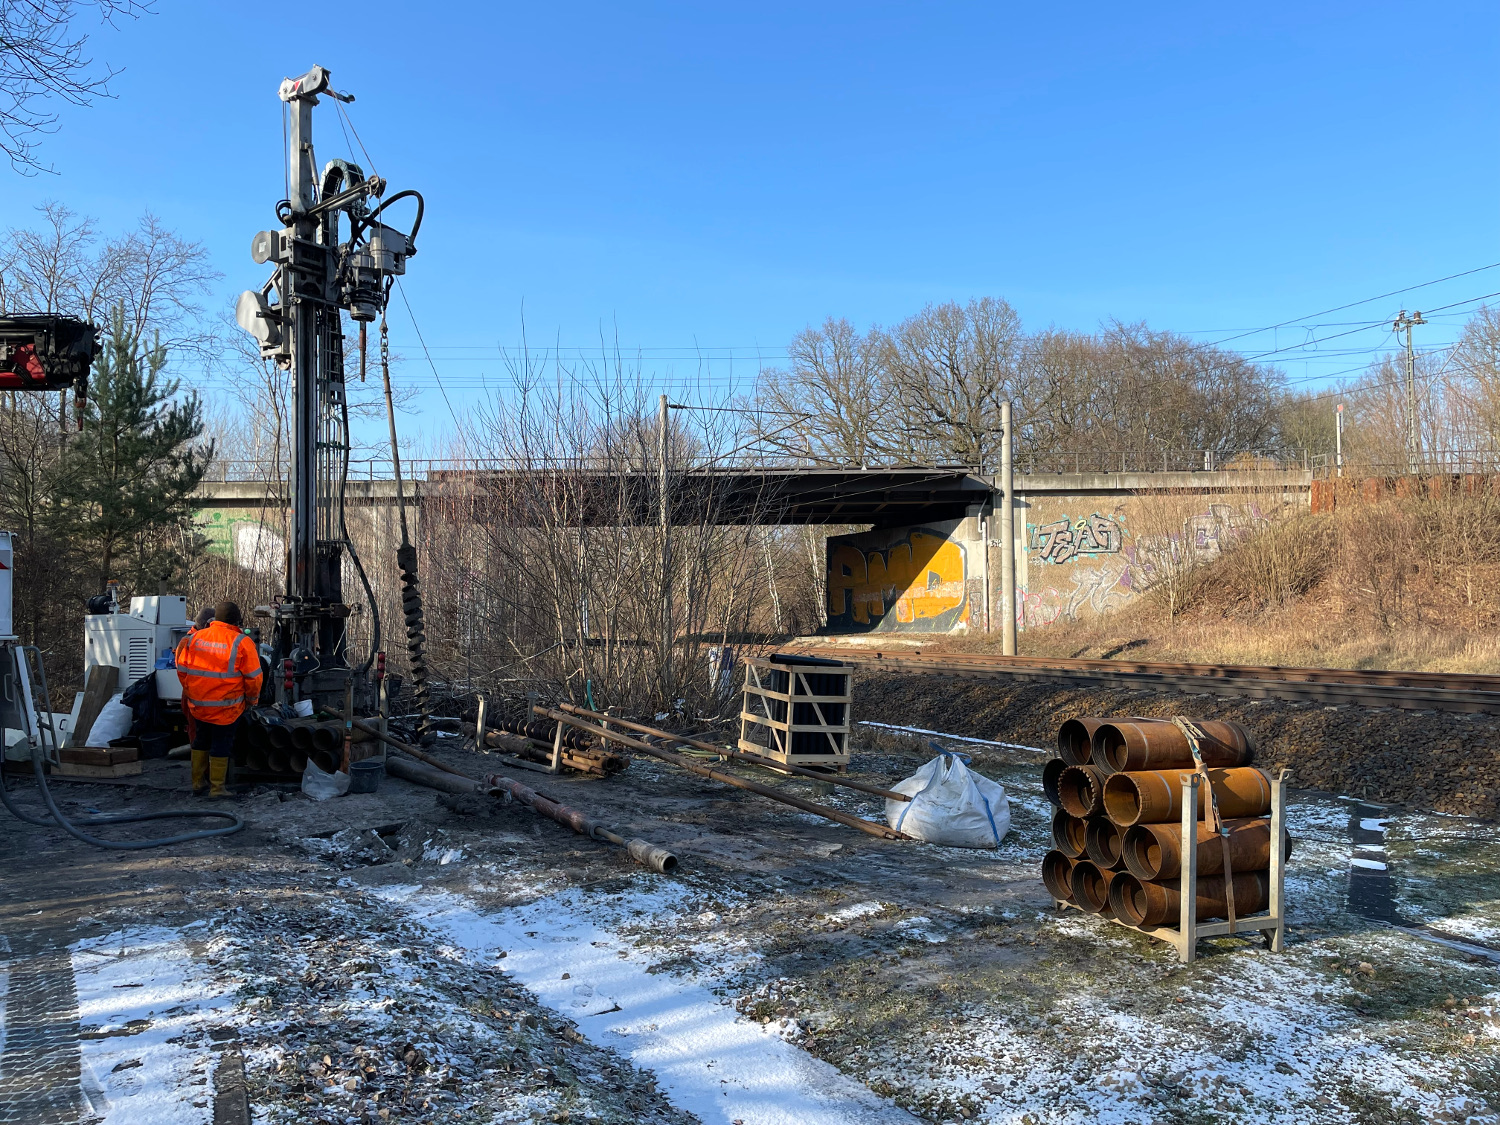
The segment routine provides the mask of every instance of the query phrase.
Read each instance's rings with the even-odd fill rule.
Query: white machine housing
[[[164,652],[173,653],[178,643],[189,631],[185,597],[172,595],[131,598],[128,613],[89,614],[85,618],[85,681],[95,665],[114,665],[119,669],[118,690],[123,690],[146,675],[155,673],[158,698],[165,700],[181,700],[181,684],[174,669],[156,670],[156,660]]]

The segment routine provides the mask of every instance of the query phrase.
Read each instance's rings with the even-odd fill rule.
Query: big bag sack
[[[892,828],[923,841],[946,846],[981,849],[996,849],[1011,827],[1008,800],[1001,785],[969,769],[963,756],[946,752],[926,764],[914,774],[891,787],[893,791],[911,795],[910,802],[886,800],[886,820]]]

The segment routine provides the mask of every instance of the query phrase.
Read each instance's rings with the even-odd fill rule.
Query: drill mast
[[[343,501],[350,445],[345,379],[344,314],[364,328],[385,312],[393,280],[404,273],[422,217],[421,195],[407,190],[383,199],[387,183],[350,161],[334,158],[318,169],[313,141],[313,111],[322,96],[350,103],[354,97],[332,90],[327,69],[315,67],[299,78],[283,80],[279,91],[290,117],[288,198],[276,205],[281,228],[259,232],[251,243],[253,260],[274,266],[272,275],[260,291],[245,291],[238,300],[237,321],[259,341],[261,355],[290,372],[292,384],[290,503],[290,533],[285,592],[269,610],[274,620],[273,675],[279,693],[284,692],[283,666],[290,661],[298,695],[321,704],[341,700],[352,674],[346,649],[346,625],[351,609],[344,599],[342,572],[345,552],[354,553],[345,531]],[[387,206],[407,196],[416,200],[416,217],[409,234],[378,221]]]

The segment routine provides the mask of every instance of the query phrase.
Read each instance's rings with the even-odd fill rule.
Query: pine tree
[[[64,496],[76,521],[77,537],[97,562],[100,590],[111,578],[154,591],[151,580],[167,577],[183,562],[185,545],[192,543],[190,495],[198,485],[212,455],[212,446],[198,444],[204,430],[201,405],[196,393],[180,395],[180,383],[163,375],[168,355],[157,339],[148,347],[127,322],[122,308],[113,313],[102,353],[95,365],[81,431],[65,449]]]

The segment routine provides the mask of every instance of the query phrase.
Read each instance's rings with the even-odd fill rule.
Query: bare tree
[[[1005,300],[986,297],[961,306],[953,302],[930,306],[878,338],[880,359],[892,388],[895,408],[887,418],[889,431],[902,435],[911,459],[920,463],[948,462],[984,468],[999,461],[1000,404],[1014,392],[1022,346],[1020,317]]]
[[[202,300],[221,275],[211,267],[207,248],[173,233],[148,211],[130,232],[111,238],[100,237],[96,220],[78,215],[63,204],[49,201],[38,208],[44,218],[36,227],[11,229],[0,244],[0,311],[59,313],[101,323],[118,307],[125,309],[127,326],[135,335],[160,335],[162,345],[179,355],[185,351],[201,357],[217,354],[217,327],[205,320]]]
[[[860,335],[847,320],[830,318],[819,328],[807,328],[795,335],[789,348],[790,364],[786,371],[769,372],[762,396],[772,410],[754,415],[759,434],[767,444],[790,454],[843,465],[881,461],[892,449],[888,415],[894,393],[880,362],[878,339]]]
[[[37,135],[56,131],[58,115],[44,107],[56,98],[75,106],[89,106],[96,97],[109,97],[108,82],[119,72],[106,68],[101,72],[86,54],[89,35],[74,28],[83,11],[96,10],[106,25],[121,16],[133,18],[151,11],[150,4],[136,0],[0,0],[0,146],[18,172],[31,175],[43,170],[37,155]]]

